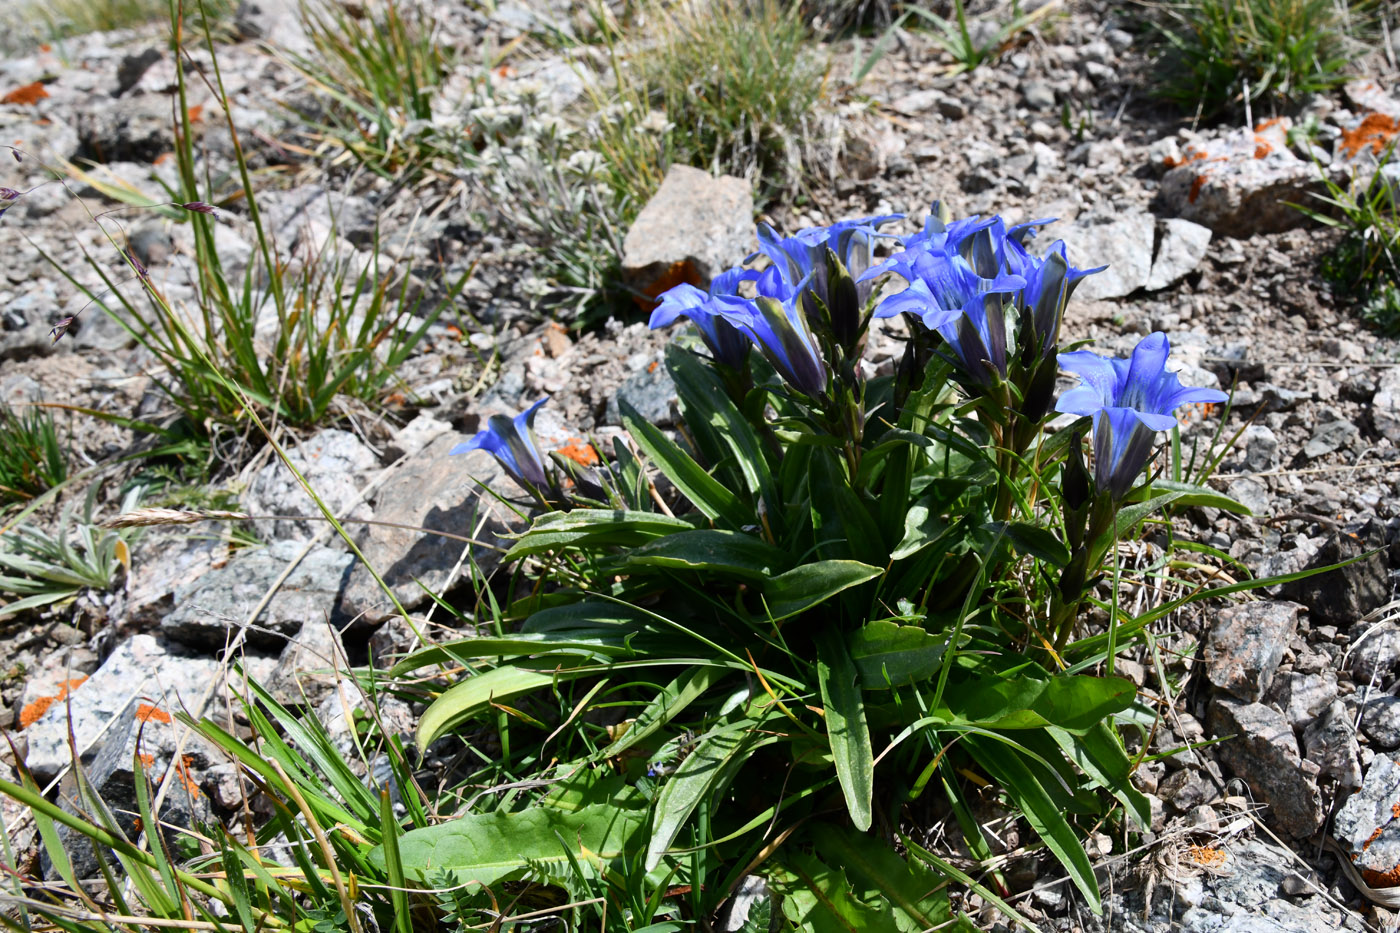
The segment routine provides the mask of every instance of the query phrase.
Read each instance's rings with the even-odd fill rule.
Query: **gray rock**
[[[487,576],[498,566],[502,543],[499,536],[522,525],[519,518],[496,499],[497,495],[516,501],[522,494],[490,455],[478,452],[452,458],[447,452],[468,438],[455,433],[440,436],[408,460],[378,489],[375,514],[378,520],[406,525],[410,528],[365,526],[356,533],[354,540],[367,561],[376,569],[406,609],[416,608],[429,600],[422,587],[441,593],[463,553],[463,543],[411,530],[420,527],[473,537],[482,544],[470,547],[469,561],[455,580],[470,578],[472,563],[480,574]],[[362,617],[369,623],[381,622],[396,610],[364,565],[356,561],[350,572],[339,609],[348,617]]]
[[[1320,457],[1337,450],[1354,446],[1360,435],[1359,429],[1352,422],[1339,420],[1325,423],[1319,426],[1304,446],[1303,453],[1310,460]]]
[[[753,199],[748,181],[730,176],[714,178],[703,170],[673,164],[657,192],[634,221],[623,242],[622,273],[628,284],[652,298],[666,289],[685,281],[704,288],[713,276],[740,262],[753,248]]]
[[[1400,367],[1387,367],[1381,371],[1371,403],[1371,418],[1376,431],[1396,445],[1400,445]]]
[[[1350,626],[1390,598],[1390,580],[1384,553],[1375,553],[1371,557],[1325,573],[1308,577],[1289,586],[1287,595],[1308,607],[1313,622]],[[1384,525],[1374,519],[1355,534],[1334,534],[1325,541],[1307,566],[1312,569],[1329,566],[1362,554],[1385,543]]]
[[[52,779],[71,759],[68,743],[68,721],[70,708],[73,732],[80,753],[88,761],[97,750],[96,740],[108,722],[137,700],[168,710],[188,709],[195,712],[220,666],[211,658],[191,655],[166,640],[149,635],[137,635],[116,649],[93,675],[70,691],[66,701],[53,701],[41,717],[23,731],[29,745],[26,763],[41,783]]]
[[[1124,297],[1147,285],[1152,267],[1155,223],[1151,214],[1136,213],[1125,216],[1081,218],[1065,231],[1063,236],[1077,262],[1089,266],[1108,265],[1107,269],[1082,281],[1075,292],[1077,298],[1094,300]]]
[[[359,499],[359,489],[379,467],[378,457],[353,434],[339,429],[326,429],[289,451],[288,458],[331,511],[339,517],[366,519],[373,513],[362,502],[346,515],[352,503]],[[298,481],[280,461],[274,460],[258,472],[250,483],[244,501],[247,512],[257,515],[319,516],[319,510]],[[324,528],[324,521],[256,520],[255,529],[264,540],[310,540]]]
[[[161,629],[168,637],[185,644],[213,650],[226,646],[247,621],[247,617],[291,561],[301,553],[305,545],[294,541],[279,541],[265,549],[250,549],[239,552],[225,566],[211,571],[175,593],[176,608],[161,620]],[[303,558],[248,628],[246,642],[254,647],[280,647],[309,620],[322,620],[332,611],[354,557],[347,553],[318,545]]]
[[[229,560],[229,546],[223,541],[180,533],[148,534],[139,538],[133,549],[133,568],[127,582],[126,611],[129,620],[143,624],[157,624],[173,605],[174,592],[183,586],[187,589],[199,578]]]
[[[1302,744],[1305,759],[1319,766],[1319,775],[1333,778],[1344,788],[1360,787],[1362,777],[1357,740],[1351,718],[1341,700],[1334,700],[1320,716],[1303,731]]]
[[[392,458],[416,454],[423,449],[433,440],[451,430],[451,425],[447,422],[435,418],[427,412],[422,412],[406,425],[395,432],[385,452]]]
[[[1258,516],[1268,515],[1274,499],[1268,489],[1263,483],[1250,477],[1241,477],[1231,481],[1228,485],[1226,491],[1228,495],[1245,505],[1253,515]]]
[[[1303,607],[1295,603],[1269,601],[1240,604],[1221,609],[1210,632],[1203,652],[1208,678],[1212,684],[1243,700],[1252,701],[1260,699],[1269,689],[1288,644],[1295,634],[1299,614]]]
[[[1322,824],[1324,816],[1316,783],[1317,766],[1301,758],[1292,728],[1283,714],[1260,703],[1249,703],[1219,695],[1212,701],[1209,711],[1210,732],[1216,736],[1235,736],[1217,746],[1221,763],[1246,782],[1256,798],[1269,805],[1268,820],[1286,835],[1301,839],[1312,835]]]
[[[124,56],[118,66],[116,76],[116,87],[113,96],[120,97],[135,86],[152,66],[162,58],[161,50],[155,47],[148,47],[138,53],[133,53]]]
[[[1279,464],[1279,441],[1275,433],[1265,425],[1251,425],[1245,429],[1240,442],[1244,448],[1243,465],[1246,470],[1253,472],[1263,472],[1275,469]]]
[[[1021,90],[1022,96],[1027,106],[1033,109],[1042,111],[1051,110],[1056,106],[1056,98],[1054,90],[1048,83],[1040,80],[1029,80],[1022,83]]]
[[[55,322],[54,308],[57,302],[56,293],[51,283],[44,282],[17,294],[0,291],[0,297],[6,297],[0,316],[0,360],[21,360],[50,353],[54,345],[49,333]]]
[[[1360,727],[1362,732],[1370,739],[1372,743],[1382,749],[1391,750],[1400,747],[1400,697],[1389,695],[1372,696],[1365,704]]]
[[[1170,212],[1224,234],[1243,238],[1259,232],[1276,232],[1307,224],[1307,217],[1287,203],[1308,203],[1311,193],[1324,190],[1313,163],[1294,156],[1286,144],[1287,120],[1281,120],[1259,134],[1243,127],[1186,148],[1185,160],[1168,171],[1161,180],[1160,197]]]
[[[1276,684],[1278,701],[1291,726],[1296,730],[1301,730],[1314,720],[1337,699],[1339,691],[1336,673],[1329,670],[1311,673],[1290,672]]]
[[[1286,850],[1257,839],[1211,844],[1220,861],[1206,868],[1183,854],[1179,868],[1166,867],[1157,878],[1155,890],[1146,891],[1139,868],[1127,879],[1106,888],[1104,915],[1100,918],[1085,918],[1085,930],[1094,933],[1360,933],[1369,929],[1359,916],[1333,904],[1303,879],[1311,873]]]
[[[200,789],[200,771],[218,754],[204,741],[190,734],[181,746],[180,735],[187,730],[159,705],[132,700],[102,737],[90,763],[84,766],[84,774],[92,790],[102,799],[130,840],[137,839],[139,806],[136,791],[136,780],[148,781],[153,801],[163,781],[170,785],[159,812],[167,847],[174,844],[181,829],[193,828],[196,822],[206,822],[213,816],[209,802]],[[57,831],[78,878],[97,878],[101,871],[90,839],[60,823]],[[72,771],[60,781],[59,803],[68,813],[80,813],[77,802],[83,799]],[[138,776],[132,768],[139,759],[144,774]],[[110,861],[114,861],[110,850],[103,854]],[[44,874],[54,877],[47,866]]]
[[[1338,843],[1348,852],[1354,865],[1369,884],[1379,887],[1392,884],[1400,869],[1400,785],[1400,754],[1377,754],[1369,766],[1360,790],[1352,795],[1339,810],[1333,824],[1333,834]]]
[[[288,707],[315,706],[335,688],[338,678],[336,672],[346,668],[345,654],[339,631],[330,623],[321,619],[308,618],[301,626],[295,637],[287,643],[266,685],[276,700]]]
[[[1373,683],[1393,672],[1400,663],[1400,625],[1390,621],[1376,623],[1358,622],[1349,632],[1351,646],[1348,650],[1346,667],[1358,683]]]
[[[328,189],[320,185],[307,185],[285,191],[270,190],[259,195],[258,204],[281,250],[298,250],[303,256],[315,256],[323,249],[332,234],[360,243],[365,243],[372,234],[377,216],[373,205],[364,198]]]
[[[1145,288],[1150,291],[1163,289],[1184,277],[1197,267],[1206,254],[1212,237],[1211,229],[1181,218],[1168,218],[1159,224],[1159,241]]]
[[[143,95],[108,102],[104,106],[77,110],[76,116],[77,148],[72,157],[100,163],[123,162],[153,163],[158,156],[173,149],[174,138],[171,126],[171,107],[168,98]]]
[[[620,402],[625,401],[634,408],[640,416],[650,423],[665,427],[674,425],[673,406],[677,400],[676,387],[665,365],[654,365],[645,368],[627,379],[614,395],[609,398],[606,413],[606,422],[610,424],[621,424],[621,413]]]

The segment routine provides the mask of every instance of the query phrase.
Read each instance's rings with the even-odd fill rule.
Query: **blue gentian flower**
[[[759,273],[735,267],[720,274],[711,281],[708,293],[690,284],[681,284],[662,294],[658,305],[653,311],[648,324],[653,329],[669,326],[682,316],[692,320],[715,361],[735,369],[742,369],[751,343],[747,337],[735,329],[722,314],[722,300],[738,297],[738,289],[741,282],[757,280]]]
[[[1096,488],[1119,501],[1130,489],[1150,457],[1156,433],[1177,425],[1173,410],[1187,403],[1226,401],[1227,396],[1219,390],[1196,387],[1182,387],[1176,374],[1164,369],[1170,349],[1166,335],[1158,331],[1140,340],[1130,360],[1103,357],[1088,351],[1058,354],[1059,366],[1081,378],[1082,384],[1059,398],[1056,411],[1093,417],[1094,472]]]
[[[1026,279],[1026,286],[1018,298],[1018,305],[1024,313],[1031,314],[1034,339],[1039,342],[1038,355],[1043,360],[1056,344],[1065,306],[1080,281],[1090,275],[1103,271],[1107,266],[1084,270],[1075,268],[1068,263],[1064,241],[1055,241],[1042,259],[1028,258],[1022,267],[1022,273]]]
[[[545,465],[532,430],[533,420],[538,409],[549,400],[547,395],[513,418],[503,415],[493,415],[488,419],[487,428],[465,442],[454,447],[448,454],[454,455],[480,449],[492,454],[510,477],[529,492],[549,486]]]
[[[884,223],[903,218],[902,213],[842,221],[825,227],[807,228],[788,238],[780,237],[767,223],[759,223],[757,232],[761,253],[769,258],[788,284],[793,285],[812,276],[820,298],[825,296],[825,249],[830,248],[854,278],[859,278],[870,265],[874,238],[881,236],[877,231]],[[750,261],[760,253],[754,253],[745,260]]]
[[[826,390],[828,368],[802,308],[802,296],[811,283],[810,276],[792,286],[785,281],[777,266],[771,266],[758,276],[756,286],[758,295],[755,299],[729,298],[720,301],[724,318],[750,337],[784,380],[799,391],[814,398]]]

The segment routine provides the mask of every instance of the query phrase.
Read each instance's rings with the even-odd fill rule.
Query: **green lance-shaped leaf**
[[[1121,802],[1143,832],[1150,828],[1151,818],[1150,805],[1145,795],[1131,784],[1132,764],[1118,737],[1106,721],[1100,723],[1078,735],[1053,726],[1046,730],[1074,763],[1097,784],[1110,792]]]
[[[762,580],[781,574],[790,566],[792,560],[785,551],[746,533],[717,529],[701,529],[671,534],[635,549],[627,555],[628,564],[682,570],[702,571],[757,580]]]
[[[802,565],[771,579],[763,589],[769,613],[774,620],[781,620],[802,612],[849,588],[871,580],[883,572],[881,568],[850,560],[827,560]]]
[[[811,829],[814,846],[826,860],[841,865],[851,880],[853,892],[869,903],[873,895],[879,895],[891,905],[897,929],[906,933],[942,928],[950,919],[951,912],[945,882],[923,864],[904,860],[883,840],[867,834],[858,834],[829,823],[817,823]]]
[[[993,739],[969,736],[965,740],[977,762],[988,770],[1015,803],[1031,826],[1068,871],[1071,879],[1088,901],[1091,910],[1096,916],[1102,913],[1101,899],[1092,866],[1075,832],[1031,768],[1018,752]]]
[[[862,832],[870,828],[872,821],[873,776],[874,761],[861,688],[857,681],[857,670],[848,653],[840,631],[834,626],[826,626],[816,638],[818,656],[817,673],[828,735],[839,781],[854,826]]]
[[[745,720],[702,737],[695,748],[666,780],[656,801],[651,835],[645,865],[647,871],[654,869],[701,801],[707,796],[721,791],[732,779],[755,743],[754,722]]]
[[[451,687],[430,704],[420,720],[417,732],[417,743],[420,749],[425,749],[444,734],[488,708],[492,700],[504,700],[540,689],[553,683],[574,679],[603,670],[599,665],[582,663],[576,658],[525,659],[470,676]]]
[[[404,876],[423,884],[443,871],[452,872],[462,883],[473,882],[488,886],[528,871],[530,866],[553,865],[565,870],[573,860],[597,873],[622,855],[645,819],[644,812],[597,803],[572,811],[539,805],[516,812],[495,811],[487,814],[472,814],[433,826],[411,830],[398,838],[398,854]],[[377,847],[369,855],[371,863],[384,869],[387,861],[385,849]]]
[[[628,403],[620,402],[624,425],[642,450],[701,513],[712,521],[723,522],[737,529],[752,521],[752,513],[734,492],[710,474],[658,428],[642,419]]]
[[[655,513],[623,510],[577,509],[569,512],[553,512],[539,517],[502,559],[506,561],[568,547],[636,547],[668,534],[694,529],[694,523]]]
[[[859,674],[861,685],[866,689],[883,689],[922,681],[932,676],[940,668],[946,645],[946,640],[929,633],[920,626],[898,624],[888,619],[869,623],[850,635],[848,643],[849,653]]]

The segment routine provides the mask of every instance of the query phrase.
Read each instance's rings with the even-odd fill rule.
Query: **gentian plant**
[[[1032,235],[1049,220],[1009,227],[999,218],[951,220],[936,205],[926,225],[871,265],[889,216],[849,221],[784,238],[762,226],[752,268],[727,270],[706,291],[683,285],[662,296],[652,326],[694,322],[700,341],[679,332],[665,355],[685,425],[675,438],[621,405],[631,440],[516,539],[506,558],[536,581],[493,617],[494,633],[423,650],[399,664],[400,674],[449,661],[474,671],[440,693],[423,714],[417,739],[424,748],[478,720],[495,722],[509,775],[526,769],[546,792],[493,810],[406,833],[396,854],[411,878],[439,870],[488,885],[527,874],[609,902],[623,898],[629,923],[660,917],[705,923],[748,873],[764,875],[798,929],[930,929],[958,920],[940,878],[955,877],[1000,904],[995,870],[984,888],[921,846],[915,828],[951,811],[974,859],[993,855],[968,778],[997,791],[1061,863],[1091,910],[1101,906],[1095,875],[1080,840],[1091,827],[1144,827],[1150,816],[1121,733],[1153,720],[1131,681],[1111,675],[1114,654],[1157,616],[1122,617],[1106,579],[1120,540],[1170,503],[1244,510],[1220,494],[1150,474],[1155,442],[1181,405],[1222,399],[1215,390],[1183,388],[1166,369],[1167,338],[1155,333],[1125,362],[1060,348],[1065,305],[1088,271],[1072,267],[1063,242],[1035,252]],[[537,405],[514,420],[501,418],[466,446],[490,450],[529,492],[541,487],[543,463],[526,430]],[[872,319],[903,316],[907,346],[894,374],[870,379],[861,364]],[[570,870],[552,874],[540,865],[539,835]],[[478,858],[488,837],[496,850],[535,853],[519,862]],[[1060,366],[1085,380],[1055,401]]]

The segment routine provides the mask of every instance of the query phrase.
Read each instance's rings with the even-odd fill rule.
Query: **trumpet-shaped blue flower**
[[[756,285],[758,296],[753,300],[731,298],[722,300],[724,318],[750,337],[784,380],[799,391],[813,397],[821,395],[827,387],[828,368],[802,308],[802,296],[810,284],[810,277],[792,285],[785,281],[777,266],[771,266],[758,277]]]
[[[874,239],[880,236],[877,229],[888,222],[902,218],[901,213],[842,221],[825,227],[807,228],[788,238],[780,237],[767,223],[760,223],[757,230],[760,252],[769,258],[788,284],[793,285],[812,277],[817,295],[825,300],[825,249],[830,248],[853,277],[859,278],[870,265]],[[754,253],[745,261],[750,261],[760,253]]]
[[[1029,258],[1021,268],[1027,284],[1018,298],[1018,306],[1032,317],[1032,329],[1035,340],[1039,343],[1038,354],[1041,359],[1045,358],[1056,344],[1065,306],[1080,281],[1090,275],[1103,271],[1107,266],[1084,270],[1071,266],[1068,261],[1064,241],[1055,241],[1042,259]]]
[[[533,420],[538,409],[549,400],[547,395],[513,418],[503,415],[494,415],[489,418],[486,429],[479,432],[467,441],[454,447],[449,453],[453,455],[480,449],[492,454],[511,478],[528,491],[544,489],[549,483],[545,465],[532,430]]]
[[[1175,409],[1187,403],[1226,401],[1227,396],[1219,390],[1181,385],[1177,375],[1164,369],[1171,348],[1165,334],[1158,332],[1145,337],[1134,350],[1130,360],[1102,357],[1086,350],[1058,355],[1059,366],[1081,378],[1081,385],[1061,396],[1056,406],[1057,411],[1093,417],[1094,474],[1096,488],[1118,500],[1127,493],[1149,459],[1157,432],[1176,426]]]
[[[689,284],[681,284],[662,294],[658,305],[653,311],[649,321],[650,329],[656,329],[672,325],[679,317],[686,317],[695,324],[704,342],[717,362],[735,369],[742,369],[751,343],[747,336],[739,332],[724,316],[725,300],[737,298],[739,285],[758,278],[759,273],[735,267],[720,274],[712,280],[707,293]]]

